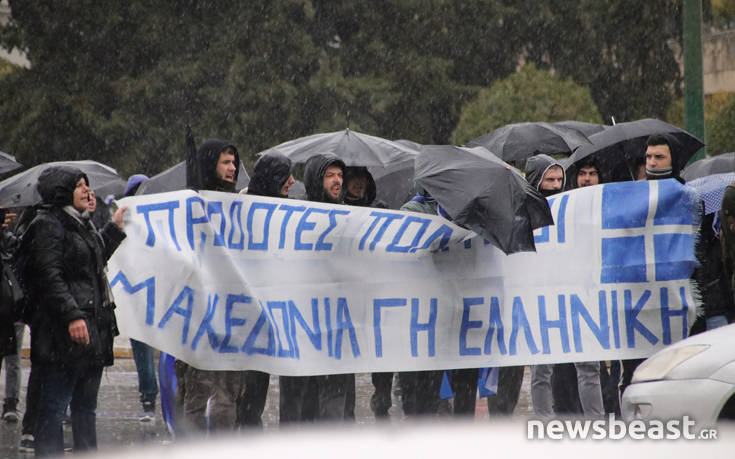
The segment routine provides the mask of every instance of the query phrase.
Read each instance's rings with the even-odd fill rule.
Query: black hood
[[[315,155],[308,159],[305,165],[304,178],[304,183],[306,190],[308,200],[318,202],[332,202],[327,197],[323,187],[323,182],[324,176],[328,167],[334,165],[341,167],[344,172],[345,167],[345,163],[338,157],[330,152],[325,154]]]
[[[376,198],[376,187],[375,180],[366,167],[346,167],[344,170],[344,177],[343,188],[344,190],[343,197],[345,204],[357,206],[370,206]],[[361,199],[353,199],[348,195],[347,188],[347,184],[351,179],[360,176],[365,176],[367,180],[366,193]]]
[[[44,204],[61,207],[73,204],[73,195],[76,185],[80,178],[84,178],[85,182],[89,187],[89,180],[86,174],[79,169],[68,166],[56,166],[45,169],[39,176],[37,185],[37,189],[42,198]]]
[[[196,153],[195,164],[187,160],[187,187],[198,190],[229,191],[234,193],[240,169],[240,160],[238,151],[229,141],[217,139],[207,139],[199,148]],[[229,147],[234,151],[235,161],[235,175],[233,183],[227,182],[218,178],[216,172],[216,167],[219,160],[220,153]]]
[[[582,168],[590,167],[594,167],[598,174],[599,184],[605,183],[605,175],[604,175],[599,161],[593,156],[589,156],[569,166],[565,172],[566,178],[566,182],[570,188],[579,188],[579,185],[577,181],[577,175]]]
[[[659,145],[664,145],[668,146],[671,157],[671,171],[670,175],[662,176],[656,176],[649,173],[647,167],[647,180],[653,180],[670,178],[674,178],[682,183],[686,182],[680,176],[681,171],[679,166],[681,159],[681,144],[674,135],[666,134],[658,134],[650,136],[647,140],[646,145],[643,151],[644,163],[646,163],[645,155],[648,146]]]
[[[560,162],[545,154],[538,154],[528,158],[525,170],[526,174],[525,177],[528,182],[536,191],[540,191],[539,187],[544,174],[551,166],[559,166],[564,171],[564,167]],[[565,174],[563,174],[564,179],[563,180],[562,188],[559,192],[563,191],[565,189],[566,179]]]
[[[291,175],[291,160],[283,154],[273,151],[260,157],[254,166],[254,173],[248,185],[248,194],[273,197],[281,197],[280,190]]]

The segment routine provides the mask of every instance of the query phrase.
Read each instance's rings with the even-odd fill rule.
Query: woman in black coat
[[[125,208],[120,209],[102,231],[98,232],[90,221],[88,212],[89,184],[87,176],[76,168],[63,166],[46,169],[39,177],[37,188],[44,202],[23,237],[20,250],[26,258],[23,278],[34,309],[31,318],[31,358],[34,369],[39,370],[42,388],[39,417],[35,432],[35,451],[38,456],[63,454],[63,438],[62,421],[67,405],[71,407],[74,451],[96,450],[96,422],[95,413],[102,368],[113,364],[113,339],[117,333],[113,301],[106,275],[106,262],[125,236],[121,226]]]

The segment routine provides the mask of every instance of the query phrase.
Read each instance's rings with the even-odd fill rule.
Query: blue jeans
[[[138,376],[138,381],[140,396],[140,402],[144,404],[154,403],[159,391],[156,379],[154,359],[154,349],[145,343],[130,339],[134,359]]]
[[[41,385],[41,395],[39,416],[35,431],[35,456],[63,455],[64,451],[62,422],[67,406],[71,406],[71,415],[73,435],[73,448],[75,452],[97,450],[96,431],[96,415],[97,399],[103,367],[75,367],[58,364],[34,364],[34,370],[38,369]]]

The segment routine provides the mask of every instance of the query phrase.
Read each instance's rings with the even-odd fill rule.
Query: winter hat
[[[131,176],[130,176],[127,182],[124,194],[125,197],[129,196],[134,195],[141,184],[149,180],[149,177],[143,174],[136,174]]]

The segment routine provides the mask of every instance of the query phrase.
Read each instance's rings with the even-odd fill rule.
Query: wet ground
[[[103,376],[98,403],[97,420],[98,443],[100,454],[134,450],[137,445],[166,444],[171,442],[158,412],[156,422],[152,423],[140,423],[139,418],[142,413],[137,386],[137,378],[133,358],[117,358],[114,366],[107,368]],[[375,420],[369,407],[369,400],[373,390],[369,374],[358,374],[356,380],[357,398],[355,415],[357,424],[374,424]],[[18,450],[21,432],[20,423],[10,424],[0,421],[0,458],[25,458],[33,456]],[[272,431],[278,427],[278,381],[276,376],[272,376],[268,399],[263,418],[265,431]],[[530,374],[527,368],[519,402],[514,417],[520,422],[532,413],[530,398]],[[391,417],[390,422],[398,426],[405,422],[397,397],[394,397],[394,404],[390,411]],[[30,362],[28,358],[22,358],[23,379],[20,408],[21,412],[25,409],[24,397]],[[476,412],[476,422],[488,422],[488,418],[485,400],[480,398]],[[4,369],[0,376],[0,394],[5,394],[5,376]],[[65,426],[65,443],[71,447],[71,429]],[[259,435],[249,431],[246,435]],[[441,416],[436,422],[443,422]]]

